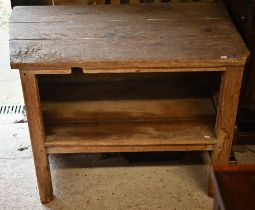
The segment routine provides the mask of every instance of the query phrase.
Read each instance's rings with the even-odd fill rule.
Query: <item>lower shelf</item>
[[[64,123],[46,124],[45,128],[46,134],[45,146],[48,153],[71,153],[94,152],[131,152],[154,151],[181,151],[204,150],[212,150],[216,142],[216,138],[214,132],[213,122],[195,122],[178,120],[176,121],[152,122],[108,123]]]

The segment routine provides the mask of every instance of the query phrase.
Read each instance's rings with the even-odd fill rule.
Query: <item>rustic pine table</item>
[[[196,3],[187,2],[155,5],[131,5],[83,7],[77,6],[55,6],[15,7],[10,18],[10,43],[11,65],[12,69],[19,69],[23,88],[40,197],[43,204],[53,200],[53,194],[48,157],[50,153],[127,152],[162,151],[212,151],[211,164],[227,163],[230,153],[244,65],[249,54],[240,36],[233,25],[222,3],[218,2]]]

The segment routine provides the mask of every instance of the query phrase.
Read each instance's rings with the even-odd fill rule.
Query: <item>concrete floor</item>
[[[40,203],[37,188],[32,155],[26,123],[0,124],[0,127],[0,205],[0,209],[88,209],[95,210],[107,209],[111,210],[118,209],[157,209],[198,210],[196,209],[207,210],[212,209],[212,199],[206,195],[207,188],[208,168],[209,157],[207,153],[195,152],[182,153],[178,160],[173,161],[166,158],[165,161],[160,160],[154,161],[132,161],[123,154],[94,154],[72,155],[51,155],[50,160],[55,199],[51,204],[43,205]],[[238,159],[238,163],[255,163],[255,146],[249,146],[244,153],[235,153]]]
[[[27,132],[27,124],[18,124],[0,125],[0,131],[1,135],[0,140],[0,166],[1,170],[0,177],[0,209],[107,209],[111,210],[116,209],[212,209],[212,199],[206,196],[208,165],[203,163],[206,158],[207,154],[197,153],[187,153],[180,161],[154,161],[135,163],[130,163],[122,154],[100,154],[78,155],[51,155],[50,159],[53,183],[55,196],[55,200],[49,204],[44,206],[40,204],[37,190],[31,149]]]
[[[18,70],[10,70],[9,59],[9,49],[8,22],[11,10],[10,4],[10,0],[0,0],[0,104],[21,104],[23,103],[23,99],[21,86],[19,78],[19,74]]]
[[[139,209],[157,209],[198,210],[196,209],[207,210],[212,209],[213,200],[206,194],[207,190],[208,168],[209,157],[207,153],[193,152],[181,153],[179,159],[174,161],[169,158],[165,158],[165,160],[147,161],[145,157],[142,161],[132,161],[123,154],[94,154],[72,155],[51,155],[50,160],[55,198],[50,204],[42,205],[39,200],[33,161],[29,139],[27,123],[6,123],[10,121],[0,119],[0,209],[84,209],[99,210],[130,209],[134,210]],[[0,97],[1,104],[10,103],[23,103],[22,95],[18,72],[10,69],[9,65],[8,38],[8,26],[7,22],[10,11],[9,6],[9,0],[0,0]],[[242,153],[235,153],[238,159],[238,163],[255,163],[255,146],[250,146]]]

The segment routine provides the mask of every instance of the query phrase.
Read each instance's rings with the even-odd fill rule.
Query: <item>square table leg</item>
[[[21,70],[20,73],[23,91],[24,98],[27,111],[27,115],[30,135],[33,154],[39,191],[41,202],[44,203],[50,202],[53,198],[53,192],[51,178],[49,163],[48,156],[45,149],[44,143],[45,139],[45,135],[42,116],[41,109],[39,91],[38,86],[38,82],[35,74],[31,71],[25,71]]]
[[[234,131],[238,106],[240,91],[242,80],[243,71],[243,67],[230,67],[232,68],[222,73],[220,89],[219,102],[217,110],[217,115],[215,129],[217,140],[211,159],[211,165],[224,164],[228,164],[229,157],[231,150]],[[211,179],[209,177],[209,184],[208,191],[209,195],[213,195],[213,188],[211,183]]]

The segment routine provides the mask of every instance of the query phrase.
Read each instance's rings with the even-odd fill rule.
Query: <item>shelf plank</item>
[[[39,82],[40,98],[42,102],[56,101],[60,102],[73,101],[96,101],[119,100],[144,100],[151,99],[151,100],[183,98],[201,98],[210,97],[208,82],[212,76],[220,74],[214,73],[148,73],[134,74],[136,73],[128,74],[85,74],[76,70],[72,70],[72,74],[68,75],[41,75],[37,77]]]
[[[94,7],[71,5],[59,6],[55,7],[49,6],[34,6],[29,8],[26,6],[15,7],[13,13],[10,18],[10,23],[31,22],[43,23],[44,22],[62,22],[71,21],[75,22],[87,20],[88,21],[98,21],[121,20],[129,20],[152,19],[158,20],[179,19],[177,20],[204,19],[212,18],[215,19],[225,19],[230,17],[224,8],[222,2],[188,2],[182,3],[177,3],[169,5],[169,3],[165,4],[150,4],[128,5],[111,6],[99,5]]]
[[[126,152],[149,151],[165,151],[178,150],[182,151],[193,150],[212,150],[216,141],[213,128],[213,123],[207,122],[196,122],[184,121],[178,120],[180,121],[149,122],[115,123],[64,123],[46,124],[46,137],[45,146],[48,153],[65,153],[88,152]]]
[[[43,114],[45,121],[52,121],[54,122],[59,121],[63,122],[63,121],[94,122],[112,122],[135,121],[173,120],[179,119],[186,120],[211,120],[215,119],[215,111],[212,102],[210,98],[184,98],[180,99],[173,99],[151,100],[125,100],[93,101],[64,102],[47,102],[42,105]]]

